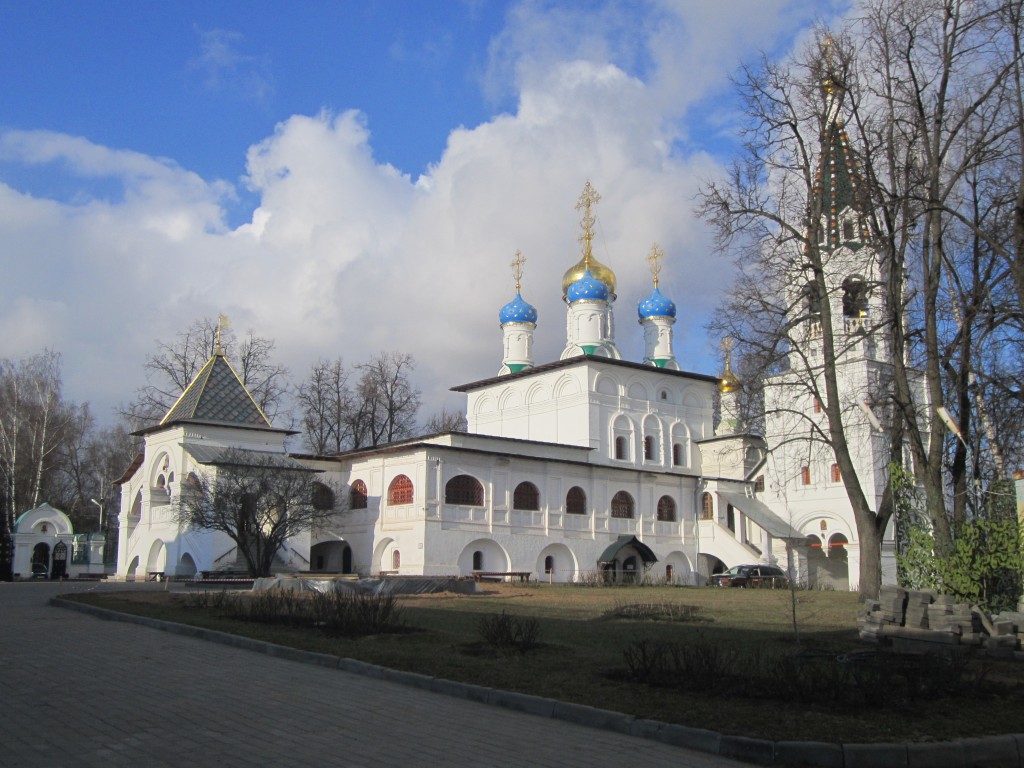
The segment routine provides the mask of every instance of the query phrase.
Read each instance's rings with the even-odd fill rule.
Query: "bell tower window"
[[[868,289],[863,279],[858,276],[849,276],[842,283],[843,295],[843,313],[845,318],[862,318],[868,315]]]

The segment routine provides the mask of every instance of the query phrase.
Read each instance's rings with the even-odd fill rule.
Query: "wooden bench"
[[[473,571],[472,574],[475,581],[494,581],[517,580],[521,583],[525,583],[529,581],[531,576],[531,572],[518,571],[498,572]]]
[[[162,581],[164,577],[164,571],[147,571],[147,581]]]

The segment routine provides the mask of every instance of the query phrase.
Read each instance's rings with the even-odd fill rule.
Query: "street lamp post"
[[[104,519],[103,512],[104,506],[102,502],[97,500],[93,498],[90,498],[90,502],[95,505],[99,508],[99,532],[103,534],[104,528],[103,530]]]

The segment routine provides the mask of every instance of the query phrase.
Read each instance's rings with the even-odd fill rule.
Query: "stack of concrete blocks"
[[[984,639],[984,645],[990,654],[1002,657],[1008,657],[1013,656],[1017,648],[1024,648],[1024,614],[1017,612],[1007,612],[996,615],[992,620],[993,633]]]
[[[929,607],[937,597],[936,593],[929,591],[908,591],[904,617],[903,626],[916,629],[929,629]]]
[[[1019,647],[1024,647],[1024,613],[1004,613],[991,620],[976,606],[956,602],[949,595],[939,595],[931,591],[916,591],[887,586],[880,589],[879,600],[866,600],[864,611],[858,619],[860,639],[869,641],[890,643],[897,652],[926,652],[940,650],[942,646],[963,645],[984,647],[990,655],[1012,657]]]
[[[881,636],[886,635],[886,628],[899,627],[903,624],[907,598],[907,590],[892,586],[881,586],[878,600],[865,600],[865,611],[858,617],[859,634],[861,639],[877,642]]]

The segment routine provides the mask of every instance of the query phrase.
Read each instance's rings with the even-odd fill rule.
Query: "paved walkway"
[[[527,715],[335,670],[330,670],[126,623],[106,621],[46,604],[56,594],[95,589],[124,589],[126,585],[0,583],[0,767],[36,768],[144,766],[239,767],[345,766],[349,768],[396,766],[495,767],[499,766],[586,767],[636,765],[705,768],[746,764],[647,740]],[[160,589],[161,585],[139,584],[136,589]]]

